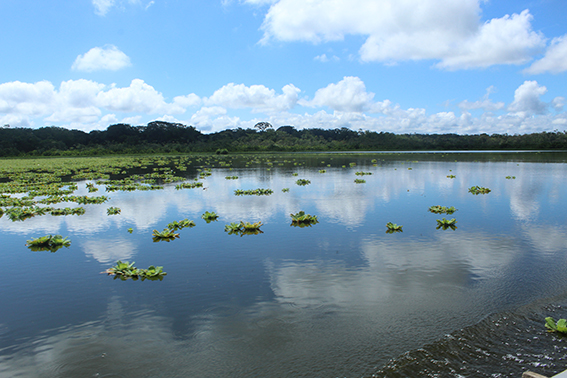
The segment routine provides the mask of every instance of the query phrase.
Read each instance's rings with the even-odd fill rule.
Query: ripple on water
[[[560,304],[548,305],[534,304],[522,308],[514,312],[495,314],[486,318],[477,324],[460,330],[424,347],[410,351],[392,360],[371,376],[383,378],[423,377],[520,377],[524,371],[530,370],[546,376],[551,376],[564,370],[567,362],[567,337],[547,332],[544,326],[545,317],[551,316],[556,319],[567,317],[567,298],[561,298]]]

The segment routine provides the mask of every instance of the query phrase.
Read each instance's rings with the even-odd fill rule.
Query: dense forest
[[[23,156],[84,156],[118,154],[206,152],[310,151],[392,151],[415,150],[540,150],[567,149],[567,132],[554,131],[520,135],[496,134],[465,135],[449,134],[397,134],[386,132],[356,131],[347,128],[333,129],[308,129],[298,130],[291,126],[282,126],[276,129],[264,122],[257,124],[255,129],[232,129],[204,135],[194,127],[175,123],[156,121],[144,126],[133,126],[126,124],[117,124],[109,126],[106,130],[96,130],[88,133],[78,130],[71,130],[59,127],[45,127],[37,129],[25,128],[0,128],[0,157]]]

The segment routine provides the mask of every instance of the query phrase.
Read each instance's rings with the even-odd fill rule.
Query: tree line
[[[85,156],[119,154],[211,152],[219,151],[240,152],[277,151],[353,151],[456,150],[548,150],[567,149],[567,132],[556,131],[517,135],[499,134],[482,134],[468,135],[446,134],[396,134],[388,132],[356,131],[347,128],[325,129],[314,128],[298,130],[292,126],[282,126],[276,129],[265,123],[255,129],[231,129],[209,134],[203,134],[193,126],[159,121],[154,121],[145,126],[134,126],[127,124],[114,124],[105,129],[86,132],[58,127],[26,128],[0,128],[0,156],[5,157],[28,156]]]

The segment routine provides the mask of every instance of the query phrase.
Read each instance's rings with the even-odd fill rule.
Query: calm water
[[[520,376],[526,369],[549,375],[567,368],[567,340],[544,331],[544,316],[567,317],[567,165],[564,154],[532,154],[315,155],[296,157],[296,165],[275,161],[273,165],[234,163],[232,168],[214,166],[203,188],[175,190],[174,183],[159,191],[109,193],[110,201],[102,205],[85,205],[85,216],[37,217],[19,223],[0,217],[0,261],[3,268],[0,291],[0,377],[372,377],[453,376],[476,377]],[[161,265],[168,274],[162,281],[121,281],[100,273],[119,260],[135,261],[138,268]],[[73,244],[56,252],[32,252],[24,246],[27,239],[57,233],[70,238]],[[152,242],[152,229],[162,230],[169,222],[186,218],[195,221],[197,227],[180,230],[180,238],[170,242]],[[226,223],[263,221],[262,234],[238,236],[224,233]],[[318,216],[320,224],[304,228],[290,227],[290,214],[301,210]],[[234,196],[234,189],[271,188],[275,193],[269,196]],[[428,213],[433,205],[454,206],[459,210],[451,216]],[[457,230],[436,229],[436,219],[457,218]],[[490,188],[490,194],[474,196],[467,191],[473,184]],[[207,224],[200,216],[207,210],[219,214],[219,221]],[[403,233],[386,234],[387,221],[403,225]],[[121,215],[106,216],[108,206],[121,207]],[[294,184],[299,177],[312,181],[308,186]],[[78,195],[87,194],[84,182],[79,182]],[[373,173],[362,177],[354,175],[358,170]],[[354,178],[365,178],[366,183],[354,184]],[[198,176],[191,168],[188,177]],[[238,180],[224,179],[236,175]]]

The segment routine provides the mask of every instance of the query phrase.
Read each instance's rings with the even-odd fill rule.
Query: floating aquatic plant
[[[167,228],[166,227],[163,231],[159,231],[155,229],[154,228],[152,235],[154,243],[155,242],[164,241],[168,242],[174,240],[175,238],[179,238],[179,233],[175,233],[174,230]]]
[[[402,225],[398,225],[394,223],[390,222],[386,223],[387,229],[386,233],[403,232],[402,227],[403,227]]]
[[[194,182],[192,183],[184,183],[176,185],[175,188],[176,190],[185,189],[191,189],[201,187],[203,187],[203,183],[201,182]]]
[[[85,209],[81,207],[71,208],[67,207],[65,208],[52,208],[50,211],[51,215],[56,216],[79,215],[83,215],[85,213]]]
[[[319,169],[319,173],[326,173],[326,170],[324,169],[320,170]]]
[[[109,275],[113,275],[115,279],[119,278],[123,280],[131,279],[136,280],[141,277],[142,281],[146,279],[151,280],[162,280],[167,273],[163,271],[163,267],[159,266],[155,266],[151,265],[146,269],[139,269],[134,266],[135,263],[123,262],[119,261],[116,262],[116,265],[108,269],[104,272]]]
[[[255,235],[261,233],[263,233],[260,229],[262,222],[257,222],[253,223],[245,222],[241,221],[240,223],[233,222],[225,226],[225,232],[228,232],[229,235],[233,234],[237,234],[241,236],[246,235]]]
[[[437,220],[437,229],[443,228],[441,229],[445,230],[448,228],[452,228],[450,229],[455,230],[457,228],[456,224],[457,222],[455,218],[451,219],[452,220],[447,220],[444,218],[440,219],[442,220]]]
[[[117,215],[121,213],[121,209],[117,207],[110,207],[108,208],[107,209],[107,215]]]
[[[516,179],[516,177],[514,176],[507,176],[504,178],[509,179]]]
[[[362,179],[355,179],[354,182],[358,184],[362,183],[366,183],[366,180]]]
[[[133,232],[133,228],[129,228],[127,229],[128,233],[132,234]]]
[[[28,240],[26,245],[30,250],[35,251],[48,251],[55,252],[61,248],[70,246],[71,242],[67,237],[64,238],[60,235],[48,235],[35,239]]]
[[[448,175],[445,177],[452,179],[453,179],[457,176],[453,175]]]
[[[269,195],[273,194],[273,190],[269,189],[265,189],[259,188],[258,189],[250,190],[244,190],[238,189],[234,191],[235,195],[239,196],[242,195],[259,195],[257,196],[264,195]]]
[[[288,192],[291,190],[288,188],[282,188],[282,192],[285,192],[283,193]]]
[[[366,172],[360,171],[355,173],[357,176],[372,175],[372,172]]]
[[[474,195],[483,194],[487,194],[492,191],[491,190],[487,188],[478,186],[474,186],[468,189],[468,191]]]
[[[546,317],[545,320],[546,321],[545,326],[547,328],[549,332],[557,332],[565,334],[567,334],[567,320],[565,319],[559,319],[556,323],[555,320],[551,317]]]
[[[214,212],[210,212],[206,211],[201,217],[203,219],[208,223],[212,222],[210,221],[215,221],[218,219],[218,215]]]
[[[225,179],[230,180],[234,180],[238,179],[238,176],[226,176]]]
[[[453,213],[458,210],[454,207],[448,207],[438,205],[434,206],[430,206],[428,210],[433,213],[440,214],[445,213],[449,215],[453,214]]]
[[[233,222],[225,226],[225,232],[227,232],[230,234],[236,234],[240,232],[241,230],[241,224],[236,222]]]
[[[303,211],[299,211],[298,213],[294,214],[290,214],[292,221],[291,226],[298,227],[310,227],[311,225],[319,223],[317,217],[318,216],[307,214]]]
[[[311,183],[310,180],[304,179],[298,179],[296,182],[297,185],[302,186],[309,185]]]
[[[196,227],[195,222],[186,218],[180,221],[176,221],[170,222],[167,226],[169,229],[174,231],[189,227]]]
[[[5,210],[7,217],[14,222],[17,221],[22,221],[31,218],[35,216],[39,216],[44,215],[51,211],[51,207],[42,207],[35,206],[31,207],[13,207]]]

